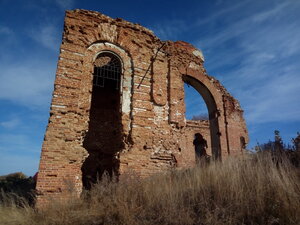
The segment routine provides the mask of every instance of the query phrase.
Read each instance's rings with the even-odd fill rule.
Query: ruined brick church
[[[78,194],[104,173],[114,174],[120,178],[129,171],[142,176],[147,176],[174,168],[183,168],[195,166],[195,153],[193,142],[196,133],[201,133],[208,142],[208,154],[217,160],[232,155],[241,154],[248,140],[248,136],[242,110],[239,104],[216,79],[206,74],[202,52],[186,42],[161,41],[149,30],[139,25],[119,19],[113,19],[97,12],[82,10],[66,11],[63,36],[58,63],[51,107],[49,122],[43,143],[37,183],[38,204],[43,204],[49,196],[57,198],[69,189],[67,184],[73,183]],[[184,85],[185,83],[196,89],[202,96],[206,104],[210,120],[191,121],[185,118]]]

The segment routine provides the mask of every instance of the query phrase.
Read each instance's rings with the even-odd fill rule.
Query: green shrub
[[[24,174],[19,172],[20,173],[15,173],[6,175],[4,176],[0,176],[0,190],[2,193],[0,196],[0,202],[6,202],[7,204],[8,199],[12,200],[16,203],[17,201],[19,205],[24,203],[24,202],[28,203],[31,205],[35,204],[34,203],[34,196],[35,182],[33,178],[25,176]],[[7,196],[11,197],[7,198]]]

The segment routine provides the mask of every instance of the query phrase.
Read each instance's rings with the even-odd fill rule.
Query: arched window
[[[119,172],[119,161],[118,154],[123,148],[122,130],[121,111],[121,101],[120,84],[122,69],[122,64],[120,58],[113,53],[107,51],[99,54],[94,62],[93,83],[91,103],[89,119],[89,128],[84,140],[83,145],[89,154],[82,166],[82,179],[84,188],[89,189],[91,188],[91,184],[97,182],[104,174],[108,174],[112,177],[114,175],[118,176]]]
[[[121,70],[122,70],[121,66],[121,62],[119,58],[115,55],[109,52],[106,52],[99,54],[94,63],[94,76],[93,85],[96,86],[100,87],[104,87],[109,83],[114,83],[116,89],[119,89],[120,81]]]

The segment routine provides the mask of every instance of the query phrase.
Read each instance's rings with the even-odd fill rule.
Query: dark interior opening
[[[120,104],[120,89],[121,67],[121,63],[118,57],[111,53],[106,52],[100,54],[95,61],[93,77],[93,86],[91,104],[89,122],[89,129],[85,137],[83,144],[84,148],[88,151],[89,155],[83,164],[82,169],[82,178],[84,189],[90,189],[92,184],[97,182],[97,180],[101,180],[102,176],[105,174],[111,177],[115,176],[118,177],[119,165],[118,153],[123,149]]]
[[[242,151],[246,149],[246,142],[244,137],[242,136],[240,137],[240,141],[241,151]]]

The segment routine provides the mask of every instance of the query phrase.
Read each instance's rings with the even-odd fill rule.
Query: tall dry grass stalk
[[[279,163],[274,163],[269,155],[255,156],[249,158],[230,158],[221,163],[217,162],[187,170],[173,171],[148,178],[142,180],[134,176],[128,176],[118,182],[112,182],[108,179],[104,179],[94,186],[92,190],[84,193],[80,199],[75,198],[66,203],[52,203],[46,209],[38,211],[28,206],[23,207],[17,207],[13,204],[2,204],[0,210],[0,224],[45,225],[77,225],[126,224],[130,225],[141,224],[149,225],[158,224],[176,224],[180,225],[199,224],[213,224],[217,225],[228,224],[277,224],[287,225],[292,224],[300,224],[300,190],[299,169],[294,168],[285,160]]]

